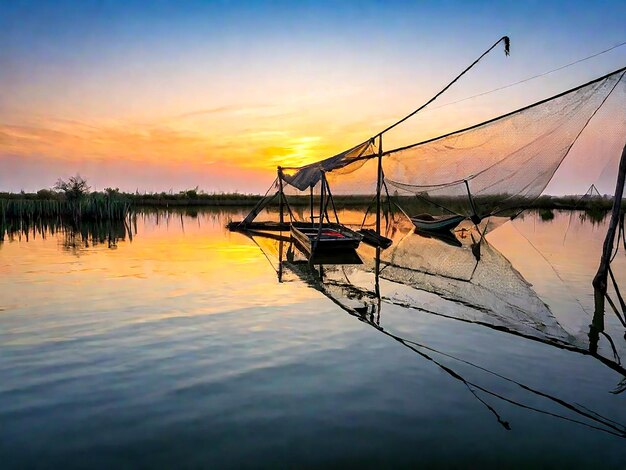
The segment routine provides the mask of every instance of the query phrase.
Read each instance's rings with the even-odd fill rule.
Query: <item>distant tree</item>
[[[53,191],[49,189],[41,189],[37,191],[36,196],[37,194],[37,199],[44,200],[49,200],[58,199],[58,195]]]
[[[86,180],[79,175],[69,177],[67,181],[59,178],[54,186],[54,190],[64,193],[67,200],[71,202],[82,200],[82,199],[89,194],[90,188]]]
[[[105,196],[112,199],[119,196],[120,194],[119,188],[114,188],[106,187],[104,191]]]
[[[198,197],[198,186],[195,187],[195,188],[187,190],[183,192],[182,191],[183,195],[189,199],[197,199]]]

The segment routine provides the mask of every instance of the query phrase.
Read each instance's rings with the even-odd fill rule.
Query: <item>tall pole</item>
[[[284,198],[283,189],[282,169],[279,165],[277,168],[277,173],[279,184],[279,223],[282,225],[284,222],[284,216],[283,211],[284,213],[283,203],[284,205],[283,196]]]
[[[588,334],[589,342],[589,350],[592,354],[596,354],[598,351],[598,345],[600,333],[604,331],[605,296],[606,293],[595,287],[594,292],[594,313]]]
[[[284,242],[282,238],[279,241],[279,250],[278,271],[278,282],[282,284],[283,268],[283,256]]]
[[[377,313],[375,321],[377,325],[380,325],[380,318],[382,303],[382,299],[380,289],[380,263],[381,247],[377,245],[376,249],[375,268],[375,293],[377,301]]]
[[[376,233],[380,236],[381,232],[380,228],[381,222],[381,200],[382,178],[382,157],[383,153],[382,146],[382,134],[380,134],[379,137],[378,167],[377,178],[376,201],[377,210],[376,213]]]
[[[325,183],[324,179],[325,179],[324,171],[320,170],[321,174],[320,179],[320,207],[319,220],[320,224],[319,225],[319,230],[321,234],[321,232],[322,226],[324,218],[325,204],[324,206],[325,192]]]
[[[320,202],[319,223],[317,236],[312,243],[312,249],[311,256],[308,262],[311,262],[314,254],[316,250],[318,242],[321,237],[322,230],[323,226],[323,221],[325,209],[325,205],[324,201],[325,197],[325,175],[323,170],[320,170],[320,182],[321,186],[320,191]],[[321,273],[321,266],[320,271]]]
[[[314,202],[314,194],[313,185],[311,185],[310,188],[310,214],[311,224],[313,224],[314,220],[314,206],[313,208]]]
[[[610,262],[613,250],[615,234],[618,226],[623,195],[624,187],[626,183],[626,144],[622,152],[620,162],[611,216],[607,233],[604,243],[600,265],[593,282],[593,286],[603,294],[607,292],[607,279]]]

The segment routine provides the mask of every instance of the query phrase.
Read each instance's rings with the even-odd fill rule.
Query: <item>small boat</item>
[[[466,218],[460,215],[447,215],[435,216],[425,213],[426,214],[421,214],[411,217],[411,220],[418,230],[426,232],[449,231],[453,229]]]
[[[321,235],[319,229],[319,224],[303,222],[296,222],[291,224],[290,232],[292,237],[303,251],[308,255],[332,252],[343,250],[355,250],[359,245],[363,237],[362,235],[342,225],[334,223],[326,223],[322,225]]]

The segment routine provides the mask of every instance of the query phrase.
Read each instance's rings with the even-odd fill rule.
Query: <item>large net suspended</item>
[[[380,135],[332,157],[301,167],[279,168],[278,177],[268,195],[277,194],[284,199],[280,209],[265,209],[272,220],[288,218],[292,221],[340,221],[344,224],[373,227],[379,214],[371,208],[376,202],[380,203],[383,234],[393,240],[392,247],[379,254],[380,278],[404,287],[388,293],[388,301],[409,305],[423,304],[425,292],[451,301],[450,316],[564,344],[585,348],[586,337],[561,328],[550,311],[504,257],[487,242],[485,235],[508,219],[519,212],[543,192],[567,156],[573,153],[579,158],[582,150],[575,148],[586,131],[609,135],[623,145],[626,132],[626,67],[565,92],[488,121],[426,141],[393,150],[383,151]],[[434,214],[456,214],[465,218],[453,232],[421,233],[412,217],[423,212]],[[361,208],[352,211],[350,200]],[[587,156],[587,163],[593,165],[594,157]]]
[[[581,329],[568,312],[550,305],[533,287],[503,254],[492,243],[494,229],[502,226],[499,232],[513,231],[515,221],[505,223],[526,208],[554,182],[566,159],[575,160],[574,168],[597,177],[608,170],[606,154],[618,156],[626,140],[626,67],[580,86],[493,119],[428,140],[390,150],[383,149],[383,133],[409,118],[424,106],[376,136],[344,152],[305,166],[279,168],[278,176],[264,199],[245,221],[251,222],[264,211],[263,220],[276,221],[340,222],[350,226],[377,228],[392,241],[392,246],[384,250],[361,243],[358,253],[363,263],[351,265],[314,263],[298,255],[290,236],[259,234],[256,244],[279,259],[272,263],[283,282],[299,276],[363,319],[376,312],[379,326],[381,305],[412,309],[490,328],[581,353],[589,352],[607,365],[626,377],[620,358],[624,351],[607,334],[598,347],[598,334],[590,316]],[[424,233],[415,219],[426,215],[436,218],[442,215],[455,216],[463,220],[451,230]],[[319,283],[307,277],[316,266]],[[614,298],[625,306],[615,284]],[[280,205],[267,203],[277,196],[282,201]],[[549,256],[539,253],[550,265]],[[591,181],[577,193],[585,192]],[[626,389],[625,381],[618,388]]]
[[[447,135],[384,153],[383,163],[385,180],[407,212],[411,212],[411,195],[430,206],[430,210],[459,214],[478,220],[490,215],[502,213],[509,209],[520,209],[539,196],[544,190],[565,158],[601,107],[611,98],[618,113],[612,116],[612,125],[623,128],[626,117],[626,88],[625,71],[621,70],[564,93],[489,121]]]
[[[618,154],[618,147],[606,144],[615,141],[621,147],[626,139],[626,67],[572,89],[509,113],[452,133],[400,148],[383,151],[381,134],[339,154],[304,166],[279,168],[277,178],[263,199],[244,221],[244,225],[251,222],[263,212],[263,220],[278,222],[335,222],[358,228],[381,228],[381,234],[393,240],[393,245],[383,256],[391,268],[409,269],[412,275],[435,276],[457,282],[472,282],[480,277],[485,235],[524,209],[545,190],[568,155],[577,160],[578,169],[586,173],[602,173],[603,153]],[[424,232],[415,219],[425,215],[433,217],[453,214],[463,219],[454,231]],[[604,144],[590,147],[585,141],[587,133]],[[446,287],[438,288],[438,282],[427,281],[433,292],[446,293]],[[269,205],[277,196],[281,204]]]
[[[567,156],[576,152],[576,144],[590,127],[596,126],[596,133],[610,133],[622,146],[626,130],[626,67],[578,87],[488,121],[432,139],[392,150],[382,151],[382,134],[334,156],[300,167],[280,167],[277,179],[264,198],[245,221],[250,223],[265,207],[267,220],[289,217],[291,221],[319,221],[321,211],[325,220],[338,219],[342,208],[358,205],[370,207],[360,225],[373,227],[376,214],[372,211],[378,191],[406,216],[454,214],[471,219],[476,226],[483,218],[495,215],[513,216],[542,194]],[[267,208],[269,202],[279,193],[286,197],[281,211]],[[392,204],[387,200],[381,207],[387,220],[392,210]],[[601,108],[611,108],[611,113],[600,124]],[[594,165],[596,155],[584,155],[587,164]],[[320,205],[320,199],[329,199],[328,205]],[[355,219],[346,223],[359,225]]]

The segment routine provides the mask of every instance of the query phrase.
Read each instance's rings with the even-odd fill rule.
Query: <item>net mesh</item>
[[[593,349],[588,314],[579,324],[572,320],[571,307],[575,302],[583,310],[591,304],[584,299],[564,302],[560,297],[549,306],[550,288],[561,285],[555,282],[540,296],[507,257],[529,259],[529,250],[519,250],[519,237],[511,235],[514,223],[505,223],[535,199],[553,182],[565,159],[574,162],[566,179],[572,185],[572,173],[596,179],[608,170],[614,186],[615,162],[605,155],[619,155],[626,136],[626,73],[623,69],[557,96],[474,126],[419,143],[382,153],[382,234],[392,240],[392,246],[382,251],[362,243],[357,251],[364,264],[318,266],[324,292],[358,312],[380,312],[381,302],[418,310],[519,335],[562,347],[584,351]],[[344,225],[374,227],[376,222],[376,195],[379,188],[379,140],[375,138],[327,159],[300,168],[282,168],[274,189],[286,195],[282,215],[296,221],[320,222],[320,214],[328,221],[339,221]],[[412,216],[423,214],[457,214],[472,220],[464,220],[453,230],[425,232]],[[273,242],[273,246],[281,242],[277,272],[282,276],[285,268],[299,277],[311,266],[303,260],[296,260],[292,241]],[[551,257],[538,250],[541,240],[532,242],[529,237],[528,242],[566,288],[578,280],[579,272],[564,276],[550,261]],[[604,362],[615,361],[612,367],[622,370],[615,347],[609,338],[598,349]],[[280,214],[275,206],[265,209],[269,220],[276,220]],[[501,246],[510,247],[506,257],[497,250]],[[589,186],[591,180],[578,187],[581,195]],[[495,227],[507,236],[493,237]],[[544,216],[549,220],[555,216],[550,212]],[[556,252],[552,246],[543,251]]]
[[[377,189],[377,159],[371,157],[375,150],[373,141],[368,141],[347,151],[325,160],[298,168],[286,167],[281,168],[279,174],[282,180],[282,190],[285,196],[284,216],[294,221],[303,222],[319,222],[320,213],[324,212],[324,221],[339,222],[348,225],[362,225],[361,221],[352,220],[348,221],[340,217],[341,213],[353,207],[361,207],[371,205]],[[373,225],[374,212],[366,214],[367,225]]]
[[[549,183],[561,163],[595,114],[610,96],[621,103],[619,115],[611,117],[619,122],[624,120],[625,100],[624,72],[621,71],[546,101],[470,128],[385,154],[383,163],[386,182],[391,186],[401,202],[408,204],[407,198],[413,195],[439,209],[467,216],[477,215],[483,217],[514,207],[519,207],[540,195]]]
[[[605,103],[612,110],[599,127],[606,134],[618,129],[621,139],[626,123],[626,71],[621,70],[564,93],[469,128],[405,147],[384,152],[382,160],[382,197],[390,196],[395,204],[383,204],[386,215],[396,207],[406,216],[455,214],[470,218],[475,222],[495,214],[512,215],[542,194],[571,150],[578,161],[582,152],[588,161],[602,159],[593,149],[580,150],[574,146]],[[287,201],[284,214],[297,221],[319,221],[319,212],[324,211],[324,217],[337,219],[336,210],[348,206],[374,207],[378,183],[378,138],[373,138],[335,156],[300,167],[283,167],[278,172]],[[330,191],[336,198],[327,205],[328,216],[319,203],[322,191],[327,198]],[[367,212],[361,225],[374,226],[373,212]],[[580,146],[586,146],[584,136]],[[603,118],[600,112],[596,121]]]

